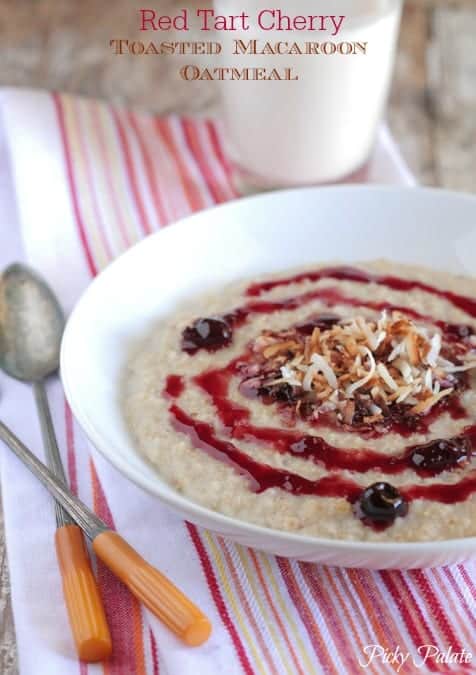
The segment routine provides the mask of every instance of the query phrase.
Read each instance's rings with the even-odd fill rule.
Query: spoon
[[[198,646],[207,640],[211,632],[210,621],[171,581],[148,563],[117,533],[112,530],[67,489],[44,388],[44,379],[58,370],[59,348],[64,322],[60,307],[52,292],[34,272],[25,266],[16,264],[6,270],[0,282],[0,367],[16,378],[33,384],[44,431],[47,455],[57,456],[53,466],[59,466],[62,473],[62,479],[58,478],[55,467],[51,472],[0,420],[0,437],[48,490],[90,540],[95,553],[144,605],[184,642],[191,646]],[[78,594],[68,591],[76,572],[75,565],[81,550],[82,575],[86,575],[86,556],[83,539],[66,548],[70,541],[68,537],[58,537],[58,533],[76,527],[67,524],[57,530],[56,541],[61,570],[63,574],[66,602],[69,610],[71,623],[75,632]],[[102,625],[103,644],[107,646],[106,635],[107,625]],[[89,584],[89,591],[93,593],[93,586]]]
[[[60,305],[49,288],[35,273],[24,265],[14,264],[7,268],[1,277],[0,288],[0,368],[13,378],[32,384],[37,408],[48,465],[65,486],[66,479],[58,447],[45,388],[45,379],[58,371],[60,346],[64,325],[64,318]],[[55,535],[56,550],[63,583],[64,596],[78,656],[85,661],[92,662],[106,660],[112,652],[112,644],[101,598],[91,566],[81,530],[59,504],[55,502],[57,529]]]

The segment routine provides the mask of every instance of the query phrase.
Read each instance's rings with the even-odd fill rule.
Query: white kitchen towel
[[[215,629],[209,642],[197,650],[184,647],[98,563],[98,577],[113,635],[114,657],[108,664],[89,666],[76,661],[63,602],[53,543],[55,523],[51,499],[7,449],[1,448],[2,495],[21,674],[32,675],[103,673],[116,675],[168,673],[174,675],[350,673],[359,672],[363,644],[382,644],[412,651],[424,643],[455,647],[470,643],[475,626],[475,565],[421,572],[343,570],[279,559],[242,548],[182,521],[179,517],[125,479],[93,450],[71,416],[59,383],[53,381],[48,388],[59,440],[72,489],[135,546],[153,564],[171,577],[211,618]],[[140,238],[192,212],[236,197],[218,126],[213,120],[155,116],[65,95],[7,89],[0,92],[0,262],[3,266],[15,259],[25,259],[47,278],[69,312],[83,289],[108,262]],[[40,457],[44,457],[30,388],[0,375],[0,416]],[[366,181],[410,185],[414,182],[386,128],[382,128],[373,159],[359,177]],[[367,672],[394,672],[392,666],[379,663],[368,667]]]

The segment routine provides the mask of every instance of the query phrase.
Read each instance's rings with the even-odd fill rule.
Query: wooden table
[[[101,3],[93,0],[11,0],[0,0],[0,84],[66,90],[159,111],[199,112],[210,111],[216,105],[217,89],[214,83],[185,83],[176,77],[176,63],[156,57],[115,57],[108,47],[110,38],[139,38],[135,9],[145,5],[141,0],[117,0],[113,3]],[[476,192],[476,0],[407,0],[394,83],[389,106],[390,125],[411,168],[423,184]],[[0,674],[11,675],[17,672],[15,641],[11,611],[7,565],[3,534],[3,523],[0,519]],[[186,6],[197,6],[192,0],[162,0],[152,4],[165,12]]]

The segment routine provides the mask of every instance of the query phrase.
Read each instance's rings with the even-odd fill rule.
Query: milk
[[[401,12],[401,0],[328,0],[324,2],[311,2],[307,0],[292,0],[271,3],[264,0],[215,0],[216,12],[222,14],[238,14],[244,10],[251,15],[251,30],[219,33],[223,46],[221,65],[239,68],[291,68],[299,77],[299,81],[221,81],[224,122],[229,153],[242,181],[258,188],[329,182],[347,176],[363,165],[370,155],[387,98],[392,73]],[[285,41],[302,45],[306,42],[367,42],[367,53],[351,55],[301,55],[297,56],[261,55],[233,55],[234,39],[250,40],[257,39],[259,43]],[[256,24],[256,15],[264,8],[280,8],[289,15],[331,14],[347,16],[337,36],[317,31],[261,31]]]

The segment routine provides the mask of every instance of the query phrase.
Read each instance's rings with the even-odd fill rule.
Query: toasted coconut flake
[[[440,400],[446,396],[450,395],[453,391],[453,388],[449,388],[443,390],[436,394],[420,402],[412,408],[411,408],[410,412],[414,414],[421,414],[427,412]]]
[[[402,355],[404,353],[405,349],[405,343],[403,342],[397,342],[394,347],[387,360],[390,362],[394,361],[397,357]]]
[[[365,337],[368,345],[374,351],[377,347],[377,339],[371,327],[367,321],[362,317],[358,317],[356,322],[360,329],[362,333]]]
[[[311,358],[312,365],[310,367],[303,381],[303,387],[305,390],[309,388],[315,373],[322,372],[330,387],[335,390],[338,389],[338,382],[334,372],[327,360],[318,354],[313,354]]]
[[[311,342],[311,338],[307,337],[305,341],[304,350],[304,359],[307,363],[309,361],[313,351],[313,346]]]
[[[397,398],[395,399],[396,403],[401,403],[405,401],[412,392],[412,387],[410,386],[406,386],[408,387],[401,387],[397,393]]]
[[[406,384],[411,384],[414,380],[414,375],[413,370],[409,363],[403,359],[399,358],[393,362],[394,367],[398,369],[402,375],[403,379]]]
[[[431,391],[432,391],[432,373],[430,369],[428,369],[425,374],[424,385],[425,383],[425,388]]]
[[[345,424],[350,425],[352,424],[353,418],[355,411],[355,402],[352,400],[348,400],[345,405],[343,413],[343,419]]]
[[[435,368],[437,364],[437,359],[439,355],[442,343],[441,339],[441,335],[439,333],[435,333],[435,335],[431,338],[430,343],[430,349],[426,356],[426,360],[427,364]]]
[[[332,392],[332,388],[328,387],[317,394],[316,393],[316,397],[320,400],[323,400],[330,399]]]
[[[377,369],[379,374],[388,387],[394,391],[398,391],[398,385],[390,374],[387,368],[384,364],[380,362],[377,366]]]
[[[463,372],[471,369],[476,368],[476,363],[474,360],[473,362],[469,362],[465,364],[456,366],[457,365],[451,365],[453,366],[447,368],[446,371],[448,373],[452,373]]]
[[[417,366],[419,364],[420,360],[417,341],[415,333],[411,333],[409,332],[406,337],[405,344],[409,359],[411,365]]]
[[[365,416],[363,420],[365,424],[374,424],[374,423],[379,421],[381,416],[378,414],[379,415]]]
[[[301,386],[301,381],[294,370],[286,365],[281,367],[282,380],[283,380],[292,386]]]
[[[286,342],[281,342],[270,346],[265,349],[263,353],[264,357],[267,359],[271,358],[277,354],[291,350],[294,350],[299,347],[299,344],[293,341],[284,341]]]
[[[347,397],[351,398],[356,391],[363,386],[373,378],[376,369],[376,365],[374,357],[371,351],[367,347],[363,347],[362,352],[367,355],[370,363],[370,369],[368,373],[364,377],[348,387],[347,386],[346,393]]]

